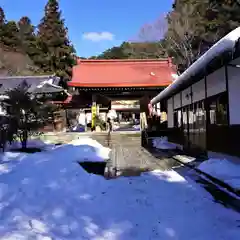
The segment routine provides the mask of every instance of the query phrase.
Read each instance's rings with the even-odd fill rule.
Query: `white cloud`
[[[85,33],[84,33],[82,37],[84,38],[82,39],[89,40],[94,42],[105,41],[113,41],[115,36],[113,36],[115,35],[109,32],[87,32]]]

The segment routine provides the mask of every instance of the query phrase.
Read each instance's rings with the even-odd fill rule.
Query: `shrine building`
[[[79,59],[77,65],[73,67],[73,72],[71,81],[68,84],[72,91],[73,95],[71,101],[67,107],[73,109],[80,109],[82,113],[89,116],[86,118],[91,118],[91,110],[94,105],[97,109],[97,114],[101,115],[102,120],[106,118],[106,115],[109,110],[115,110],[117,115],[118,121],[124,120],[140,119],[140,112],[148,114],[148,104],[153,97],[173,82],[175,75],[175,70],[170,58],[153,60],[148,59],[141,60],[137,59],[115,60],[85,60]]]

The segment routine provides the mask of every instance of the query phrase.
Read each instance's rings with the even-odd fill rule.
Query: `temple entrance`
[[[140,113],[128,112],[119,112],[118,115],[117,121],[120,123],[132,123],[134,124],[140,121]]]
[[[86,125],[91,125],[91,130],[96,131],[105,131],[106,120],[110,118],[115,127],[124,131],[129,127],[133,130],[140,130],[140,112],[142,117],[149,114],[148,104],[150,99],[165,88],[168,84],[172,82],[172,67],[171,59],[166,59],[154,60],[131,59],[123,60],[79,60],[77,65],[73,69],[72,80],[68,84],[74,94],[69,107],[75,107],[82,110],[89,109],[85,111]],[[84,124],[84,116],[82,113],[81,118]],[[90,129],[87,126],[86,130]]]
[[[123,111],[122,116],[121,122],[124,122],[129,123],[133,122],[133,117],[132,113],[128,112],[126,112],[124,113]]]
[[[140,130],[140,114],[139,112],[135,113],[134,111],[118,111],[117,113],[117,117],[114,121],[114,130],[117,131],[136,131]]]

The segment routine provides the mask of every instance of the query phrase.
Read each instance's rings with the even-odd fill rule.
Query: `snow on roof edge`
[[[234,30],[221,39],[216,43],[205,53],[197,60],[186,70],[170,85],[161,92],[150,101],[151,104],[155,104],[159,102],[163,99],[168,97],[174,90],[178,88],[181,84],[190,80],[191,76],[194,76],[198,71],[206,66],[215,58],[227,51],[233,51],[235,47],[237,42],[240,38],[240,27],[239,27]]]
[[[54,77],[58,78],[57,76],[53,75],[40,75],[24,76],[18,75],[16,76],[0,76],[0,80],[15,79],[30,79],[34,78],[38,79],[47,78],[54,78]]]

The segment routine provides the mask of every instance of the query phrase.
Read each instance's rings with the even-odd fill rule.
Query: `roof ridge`
[[[161,58],[157,59],[79,59],[77,60],[81,63],[82,62],[94,62],[92,63],[97,62],[160,62],[164,61],[169,62],[169,58]]]
[[[53,78],[57,76],[53,75],[33,75],[31,76],[0,76],[0,80],[15,79],[23,79],[38,78],[36,79],[41,78]]]

